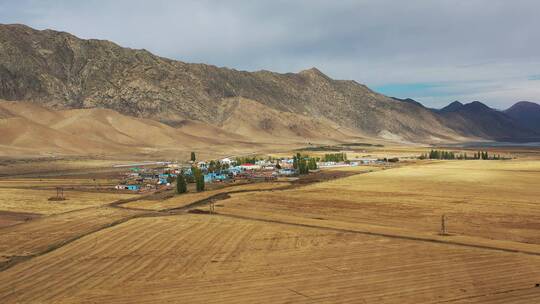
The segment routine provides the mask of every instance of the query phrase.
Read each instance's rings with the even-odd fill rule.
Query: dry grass
[[[540,295],[540,289],[533,287],[540,279],[540,257],[535,257],[411,241],[397,240],[334,231],[211,216],[186,215],[182,216],[136,219],[85,237],[46,255],[36,258],[0,273],[0,301],[4,303],[163,303],[168,302],[203,303],[431,303],[448,300],[457,303],[473,302],[506,303],[533,303]]]
[[[135,211],[118,209],[107,207],[100,207],[81,210],[39,218],[25,223],[1,229],[0,237],[0,256],[5,259],[15,256],[28,256],[42,252],[61,244],[65,241],[96,230],[122,219],[128,218],[138,213]]]
[[[415,165],[350,177],[329,182],[316,184],[292,190],[246,196],[240,194],[225,202],[219,212],[251,216],[278,218],[283,215],[297,220],[302,219],[320,219],[342,223],[348,226],[361,224],[388,230],[403,230],[435,235],[439,232],[441,214],[447,214],[449,221],[449,229],[451,233],[485,238],[540,244],[540,236],[538,232],[540,225],[540,202],[537,201],[540,196],[540,161],[452,161]]]
[[[38,190],[22,189],[0,188],[0,210],[16,212],[26,212],[43,214],[48,215],[55,214],[91,207],[100,206],[122,199],[133,197],[133,195],[128,194],[106,193],[101,193],[74,191],[64,191],[64,197],[68,199],[61,201],[48,201],[48,198],[56,196],[56,190]]]
[[[4,161],[0,161],[0,169],[1,175],[48,174],[59,172],[76,172],[94,170],[104,170],[102,169],[112,170],[112,165],[120,163],[124,163],[127,161],[113,160],[91,159],[76,159],[78,158],[68,159],[43,158],[39,159],[31,159],[13,160],[9,159]]]
[[[540,296],[540,289],[533,286],[540,281],[540,256],[476,247],[481,246],[535,252],[540,252],[537,224],[540,220],[539,205],[536,201],[540,194],[540,161],[448,161],[444,162],[427,162],[343,178],[287,190],[239,193],[216,204],[217,215],[170,214],[151,211],[181,207],[223,192],[287,188],[287,183],[259,183],[186,194],[162,201],[141,200],[129,203],[124,206],[148,209],[148,212],[108,207],[95,207],[44,217],[0,230],[0,262],[15,256],[37,256],[0,272],[0,303],[158,303],[175,302],[198,303],[483,303],[535,303]],[[442,213],[448,214],[451,237],[437,236]],[[364,231],[395,236],[366,235]],[[351,170],[371,170],[360,167]],[[145,214],[149,217],[132,218]],[[437,243],[429,240],[450,242]]]
[[[241,185],[230,186],[213,190],[210,190],[202,192],[191,192],[181,195],[177,195],[172,198],[164,200],[144,200],[144,199],[131,202],[121,205],[130,208],[135,208],[149,210],[161,210],[175,208],[180,208],[195,202],[203,200],[222,193],[241,191],[251,191],[264,190],[279,189],[284,187],[288,187],[291,183],[283,182],[266,182],[262,183],[258,183]]]
[[[95,179],[73,178],[70,179],[62,178],[13,178],[7,179],[0,179],[0,188],[8,188],[31,189],[44,189],[57,187],[61,187],[65,189],[75,188],[80,189],[80,188],[93,189],[102,188],[106,186],[113,186],[118,183],[118,179]]]

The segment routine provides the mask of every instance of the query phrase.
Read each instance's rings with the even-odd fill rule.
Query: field
[[[209,215],[185,215],[181,216],[136,219],[85,237],[48,254],[36,258],[0,273],[0,298],[2,302],[121,303],[152,303],[175,302],[200,303],[276,302],[325,303],[414,303],[450,300],[454,303],[474,302],[480,298],[484,301],[506,303],[514,299],[528,304],[540,295],[534,284],[540,277],[540,257],[376,237],[330,230],[235,219]]]
[[[247,195],[237,194],[220,209],[220,213],[266,217],[274,219],[282,216],[293,217],[295,221],[317,219],[323,224],[330,222],[348,226],[358,224],[383,231],[404,231],[408,233],[437,235],[443,214],[447,216],[449,232],[458,235],[475,236],[490,239],[507,240],[528,243],[540,244],[540,204],[537,200],[540,196],[540,161],[438,161],[419,165],[413,165],[370,173],[285,191]]]
[[[286,182],[269,182],[265,183],[259,183],[239,185],[235,185],[202,192],[189,192],[183,195],[177,196],[173,196],[172,198],[164,199],[144,199],[138,200],[124,204],[122,204],[122,207],[129,208],[134,208],[148,210],[154,210],[156,211],[175,208],[181,208],[187,205],[226,193],[233,192],[259,191],[264,190],[282,189],[290,186],[290,183]]]
[[[38,216],[0,230],[0,303],[374,303],[534,303],[540,296],[540,224],[540,161],[529,158],[504,161],[427,161],[403,163],[396,166],[327,170],[290,182],[246,184],[172,197],[169,192],[138,197],[120,194],[118,198],[92,189],[72,191],[73,200],[64,201],[68,209],[46,208],[35,195],[48,196],[58,182],[52,179],[30,183],[36,187],[22,189],[21,180],[8,179],[0,181],[0,191],[28,191],[28,196],[17,204],[25,206],[24,212]],[[442,214],[447,216],[448,235],[439,235]],[[208,214],[207,202],[215,201],[216,214]],[[7,198],[0,209],[23,210],[10,207]],[[90,184],[83,181],[73,181],[73,187]],[[123,203],[112,203],[117,199],[128,199]],[[84,202],[84,195],[94,198]]]

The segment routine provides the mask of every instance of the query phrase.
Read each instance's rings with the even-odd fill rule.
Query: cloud
[[[539,100],[530,75],[537,75],[540,68],[540,40],[534,38],[540,36],[539,2],[535,0],[448,0],[430,1],[352,0],[332,1],[312,0],[242,1],[238,0],[222,1],[164,1],[120,0],[114,1],[21,0],[0,3],[0,20],[5,23],[23,23],[40,29],[49,28],[67,31],[84,38],[108,39],[127,47],[144,48],[159,55],[189,62],[201,62],[251,71],[262,69],[284,72],[294,72],[314,66],[335,78],[356,80],[372,87],[389,90],[399,97],[420,97],[423,102],[430,104],[447,103],[457,96],[466,100],[479,99],[489,104],[502,105],[526,98]],[[414,84],[446,84],[440,87],[414,87]]]

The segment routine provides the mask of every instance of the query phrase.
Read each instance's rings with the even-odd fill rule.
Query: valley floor
[[[63,178],[36,180],[8,178],[0,180],[0,190],[5,193],[0,200],[0,209],[4,212],[31,214],[36,216],[0,227],[0,303],[376,303],[535,303],[540,294],[540,240],[538,236],[540,217],[540,160],[528,158],[505,161],[423,161],[386,168],[369,167],[323,172],[296,182],[281,182],[241,185],[173,197],[165,193],[140,197],[124,194],[98,193],[81,190],[70,193],[71,200],[60,204],[45,201],[49,195],[47,185],[53,186]],[[442,236],[439,232],[442,214],[447,215],[448,235]],[[65,180],[78,185],[93,184],[91,179],[69,177]],[[209,213],[208,203],[214,203],[216,214]],[[14,205],[12,197],[19,197],[21,201]]]

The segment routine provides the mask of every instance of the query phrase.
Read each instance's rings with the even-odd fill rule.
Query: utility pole
[[[447,226],[447,217],[444,213],[441,217],[441,228],[440,235],[444,235],[442,236],[448,235]]]
[[[56,187],[56,200],[61,201],[59,200],[64,200],[64,194],[63,187]]]

